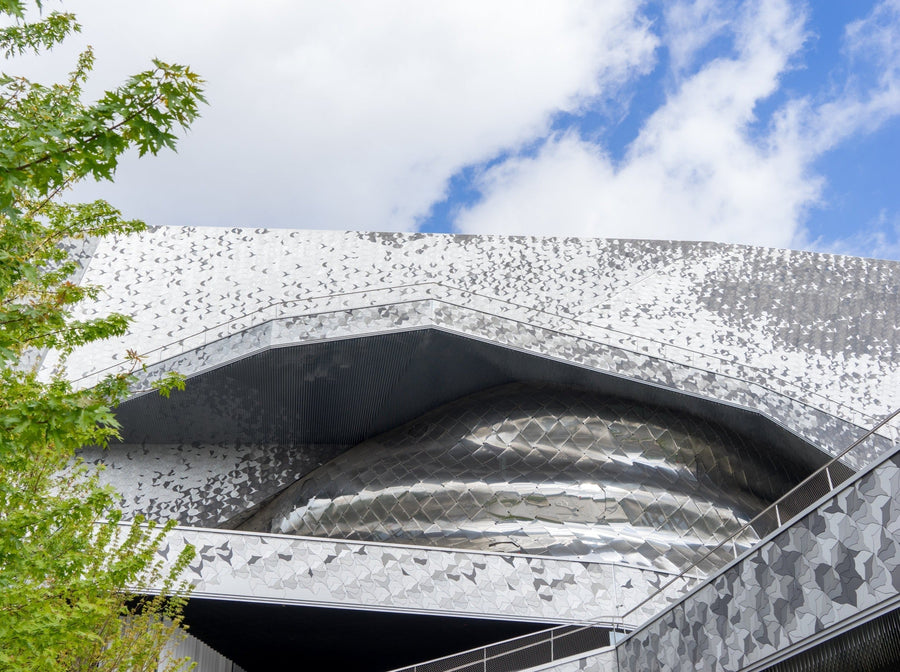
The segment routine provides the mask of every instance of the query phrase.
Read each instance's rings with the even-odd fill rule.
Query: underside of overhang
[[[190,377],[186,389],[167,398],[146,394],[123,403],[118,412],[125,443],[93,458],[106,464],[105,478],[129,497],[123,506],[156,518],[176,517],[182,524],[334,538],[589,558],[671,571],[688,566],[827,460],[827,455],[757,412],[431,328],[271,348]],[[740,538],[738,548],[754,540]]]
[[[436,329],[430,328],[272,348],[190,377],[186,389],[166,399],[149,393],[124,402],[116,411],[125,444],[244,443],[290,445],[326,444],[351,446],[412,420],[451,400],[504,384],[516,382],[539,382],[573,387],[644,405],[685,412],[722,425],[757,442],[768,444],[812,470],[827,459],[823,452],[758,412],[616,375],[598,371]]]
[[[302,669],[330,669],[345,672],[379,672],[447,655],[548,628],[550,624],[390,613],[386,611],[371,611],[263,604],[217,600],[192,599],[185,610],[185,619],[191,633],[248,671]]]

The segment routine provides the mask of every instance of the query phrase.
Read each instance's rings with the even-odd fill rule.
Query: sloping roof
[[[417,328],[436,328],[759,411],[833,453],[900,403],[900,262],[741,246],[683,242],[243,229],[161,227],[137,236],[104,240],[94,249],[82,281],[106,287],[101,299],[83,311],[84,316],[118,310],[135,318],[128,335],[84,348],[68,361],[69,375],[76,380],[122,360],[127,348],[149,354],[148,362],[194,374],[270,347]]]

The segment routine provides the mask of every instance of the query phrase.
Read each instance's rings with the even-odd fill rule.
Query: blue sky
[[[806,170],[823,181],[820,195],[811,201],[801,221],[803,236],[795,241],[801,246],[813,249],[899,258],[898,237],[900,233],[900,121],[894,116],[874,127],[851,134],[845,141],[835,144],[809,162]],[[805,11],[805,41],[779,77],[778,88],[772,94],[758,99],[753,109],[754,119],[747,129],[748,137],[763,137],[782,107],[799,98],[825,102],[844,86],[876,86],[881,66],[877,61],[847,57],[847,25],[870,18],[881,2],[829,2],[798,6]],[[621,162],[650,116],[664,105],[674,85],[669,50],[664,44],[657,47],[653,69],[631,82],[620,94],[627,102],[622,109],[609,110],[605,104],[591,105],[575,113],[557,113],[551,126],[551,133],[576,132],[581,139],[604,149],[614,163]],[[483,198],[476,175],[504,161],[509,153],[503,153],[478,166],[466,166],[450,178],[448,193],[418,224],[423,231],[453,232],[456,215],[462,209],[475,207]],[[696,73],[713,60],[734,58],[734,35],[721,34],[704,47],[688,73]],[[645,5],[642,12],[657,33],[666,20],[660,3]],[[896,23],[891,24],[879,15],[877,24],[890,27],[896,45],[900,40]],[[533,146],[523,151],[534,156]],[[897,19],[895,3],[893,19]]]
[[[269,0],[247,13],[246,5],[232,0],[70,1],[61,5],[79,14],[85,31],[51,59],[21,62],[25,71],[46,79],[63,72],[79,49],[90,43],[97,53],[96,93],[146,66],[151,55],[190,64],[208,79],[209,106],[173,155],[122,163],[115,184],[81,185],[72,198],[103,197],[151,224],[236,226],[694,239],[808,249],[900,259],[900,0],[805,2],[798,0],[520,0],[470,1],[384,0],[378,3]]]
[[[883,232],[896,258],[897,232],[893,227],[900,225],[900,120],[894,118],[872,133],[862,133],[824,153],[809,168],[828,182],[822,196],[811,208],[805,223],[812,246],[827,247],[837,241],[864,238]],[[823,97],[847,75],[871,80],[876,74],[873,63],[848,63],[842,52],[846,26],[869,15],[878,2],[823,2],[808,7],[807,41],[792,66],[782,75],[779,90],[756,104],[754,128],[765,128],[776,111],[790,99],[800,96]],[[601,105],[593,106],[576,114],[558,113],[551,126],[555,133],[575,128],[581,137],[602,145],[619,162],[649,116],[665,102],[669,64],[667,49],[663,45],[657,53],[657,60],[652,72],[639,78],[625,94],[629,100],[623,114],[609,114]],[[482,197],[473,178],[477,171],[504,159],[504,153],[479,166],[467,166],[450,177],[447,197],[435,205],[419,225],[422,231],[453,232],[453,215],[461,208],[473,206]],[[733,40],[721,38],[712,42],[704,51],[702,62],[731,56]],[[663,21],[660,3],[646,5],[642,13],[657,26]]]
[[[808,228],[813,239],[833,240],[845,237],[851,232],[884,230],[896,242],[896,232],[889,231],[888,220],[897,225],[900,212],[900,186],[897,179],[900,166],[900,124],[895,117],[875,133],[860,135],[826,153],[813,164],[813,170],[823,175],[829,184],[821,205],[810,213]],[[875,3],[855,2],[826,2],[815,5],[811,13],[810,28],[812,35],[803,60],[803,66],[785,74],[782,97],[790,92],[819,94],[826,91],[833,79],[847,76],[848,71],[859,77],[872,79],[874,66],[869,63],[854,69],[841,58],[842,41],[846,24],[870,14]]]

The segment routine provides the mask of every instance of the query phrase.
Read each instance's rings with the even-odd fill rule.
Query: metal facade
[[[497,387],[450,403],[403,426],[358,445],[293,484],[243,528],[279,533],[565,556],[676,571],[694,563],[806,475],[798,465],[766,444],[752,442],[720,426],[688,415],[563,388],[520,383]],[[756,539],[739,537],[736,548],[744,550]]]
[[[146,354],[142,382],[170,369],[190,376],[188,391],[164,403],[139,388],[121,410],[127,442],[104,454],[86,448],[87,460],[110,465],[105,477],[126,492],[126,509],[222,530],[181,529],[171,547],[194,539],[203,549],[193,569],[204,594],[273,601],[414,610],[428,586],[425,611],[573,622],[588,617],[613,622],[654,592],[668,573],[685,567],[812,469],[840,451],[900,404],[900,263],[710,243],[176,228],[84,246],[81,281],[107,288],[78,318],[116,311],[135,316],[128,335],[78,350],[63,366],[81,386],[123,366],[127,348]],[[814,604],[787,597],[801,620],[846,601],[821,557],[811,569],[799,566],[806,548],[787,544],[777,559],[757,556],[784,588],[795,574],[826,585]],[[896,526],[896,510],[882,507],[881,521],[850,501],[848,523],[826,528],[836,544],[870,546]],[[726,613],[709,622],[729,648],[728,664],[754,659],[755,634],[769,632],[774,612],[746,629]],[[677,670],[683,633],[664,625],[649,648],[629,649],[619,664],[640,666],[647,651],[658,648]],[[898,441],[896,425],[887,425],[841,466],[850,473],[891,451]],[[868,597],[894,569],[884,543],[865,568],[853,565]],[[645,619],[679,598],[668,595],[630,613]],[[759,601],[757,590],[730,584],[717,593]],[[895,476],[876,481],[888,499],[898,492]],[[702,610],[725,608],[712,597],[689,616],[699,624]],[[736,539],[734,556],[757,539]],[[255,534],[227,531],[239,525],[261,530]],[[59,363],[47,357],[42,368],[47,375]],[[595,656],[602,667],[614,665],[605,653]],[[585,670],[586,658],[566,665]]]

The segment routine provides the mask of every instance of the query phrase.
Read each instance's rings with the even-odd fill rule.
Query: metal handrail
[[[419,672],[420,667],[431,666],[442,661],[455,662],[460,664],[438,670],[429,670],[429,672],[457,672],[483,662],[486,671],[488,662],[520,653],[539,646],[551,644],[551,654],[549,660],[538,664],[545,664],[559,660],[564,657],[554,657],[552,645],[561,638],[582,632],[597,627],[607,627],[603,622],[587,625],[563,625],[501,641],[434,659],[395,669],[388,672]],[[503,645],[534,636],[547,635],[543,639],[525,644],[519,647],[488,655],[487,650],[492,647]],[[480,651],[484,652],[480,661],[454,661],[458,658],[464,658],[468,655]],[[564,656],[566,658],[589,652],[602,651],[605,647],[591,648]],[[569,633],[559,634],[561,630],[571,629]]]
[[[648,337],[609,327],[600,326],[576,317],[554,313],[538,307],[532,307],[439,282],[430,281],[360,289],[334,294],[319,295],[268,303],[264,306],[217,324],[192,333],[142,353],[139,359],[152,359],[152,354],[162,352],[177,344],[203,337],[206,346],[206,334],[222,331],[235,323],[259,314],[286,306],[323,300],[413,288],[432,287],[447,289],[486,300],[541,314],[557,320],[566,320],[600,331],[623,336],[653,344],[662,350],[672,349],[690,355],[713,359],[726,364],[737,365],[759,373],[765,373],[768,380],[775,380],[787,386],[797,388],[797,384],[772,373],[760,367]],[[803,390],[807,396],[815,397],[828,404],[837,406],[872,421],[875,417],[843,402],[832,399],[818,392]],[[504,318],[513,322],[542,329],[602,346],[610,345],[589,337],[573,334],[545,325],[536,325],[509,317]],[[71,381],[75,384],[100,375],[130,366],[131,362],[118,362],[102,368],[93,370]],[[822,409],[803,400],[759,382],[754,384],[810,408]],[[457,304],[440,297],[427,297],[453,306],[489,315],[493,314],[470,306]],[[252,326],[259,326],[274,319],[304,316],[304,313],[275,315]],[[381,307],[423,300],[419,298],[391,302],[387,304],[374,304],[356,307]],[[649,357],[649,353],[617,345],[619,349]],[[352,308],[342,308],[325,311],[318,311],[309,315],[334,313]],[[666,357],[661,350],[654,356],[659,359],[674,361],[671,357]],[[169,357],[176,357],[192,349],[184,348]],[[721,373],[725,377],[738,379],[735,375]],[[687,365],[694,366],[692,361]]]
[[[844,470],[848,467],[840,460],[874,435],[879,430],[900,414],[900,407],[886,416],[827,463],[790,490],[727,538],[696,560],[692,564],[622,615],[613,617],[620,625],[623,632],[629,629],[624,625],[628,616],[635,614],[652,600],[656,599],[679,580],[697,579],[687,573],[699,568],[699,564],[707,560],[757,523],[767,521],[774,512],[778,525],[767,534],[759,535],[762,539],[784,528],[811,505],[841,487],[850,477],[835,482],[831,470],[839,466]],[[487,671],[487,662],[501,657],[518,653],[553,641],[559,631],[570,628],[569,635],[596,627],[604,627],[609,619],[593,619],[583,625],[576,626],[568,625],[560,626],[480,647],[471,650],[397,669],[391,672],[419,672],[418,668],[444,660],[449,661],[484,648],[484,670]],[[783,506],[824,473],[829,488],[826,492],[795,512],[782,522],[779,507]],[[488,657],[487,648],[526,638],[544,634],[544,638],[526,645]],[[478,664],[460,661],[459,665],[443,669],[439,672],[457,672]],[[734,563],[742,556],[735,553]],[[584,653],[601,649],[586,649]],[[551,648],[551,658],[547,663],[554,661]],[[614,625],[613,629],[616,633],[620,629]],[[428,672],[438,672],[430,667]],[[753,552],[751,547],[745,553]],[[727,565],[718,568],[719,572]]]
[[[298,303],[371,293],[431,285],[437,283],[427,282],[421,282],[353,290],[336,294],[327,294],[280,301],[273,301],[259,308],[191,333],[187,335],[146,351],[140,355],[141,359],[149,358],[152,354],[166,350],[177,344],[214,332],[220,331],[234,323],[273,309]],[[103,373],[127,366],[129,362],[117,362],[102,368],[95,369],[71,381],[74,384]],[[276,315],[275,320],[300,315]],[[269,318],[258,323],[262,324],[274,318]],[[184,354],[187,349],[177,354]]]
[[[581,632],[588,628],[576,626],[561,626],[552,629],[524,635],[483,646],[452,654],[390,671],[391,672],[420,672],[419,667],[432,666],[442,661],[450,661],[455,658],[461,658],[474,653],[483,652],[480,660],[463,662],[448,668],[444,668],[440,672],[458,672],[462,670],[470,669],[480,663],[486,672],[490,662],[527,651],[532,648],[543,645],[550,644],[550,655],[548,660],[537,664],[545,664],[571,657],[578,654],[570,654],[558,657],[554,656],[554,644],[567,636]],[[522,646],[488,655],[487,651],[490,647],[499,646],[538,635],[544,632],[550,633],[550,637],[541,641],[529,643]],[[570,633],[555,634],[558,630],[565,628],[575,628]],[[599,652],[611,649],[612,645],[588,650]]]
[[[704,561],[744,532],[753,527],[755,523],[764,522],[774,512],[778,524],[770,533],[785,526],[789,521],[794,519],[804,508],[782,521],[780,506],[786,506],[790,500],[800,493],[820,476],[825,475],[829,488],[822,496],[829,494],[842,485],[847,479],[845,478],[836,483],[832,473],[832,469],[839,466],[848,469],[841,459],[872,436],[880,429],[900,414],[900,407],[886,416],[879,422],[823,466],[814,472],[757,515],[729,537],[693,563],[680,575],[673,578],[667,583],[659,588],[655,593],[641,602],[624,614],[623,618],[628,615],[634,613],[650,599],[665,590],[676,581],[684,577],[687,572],[698,567],[700,563]]]

